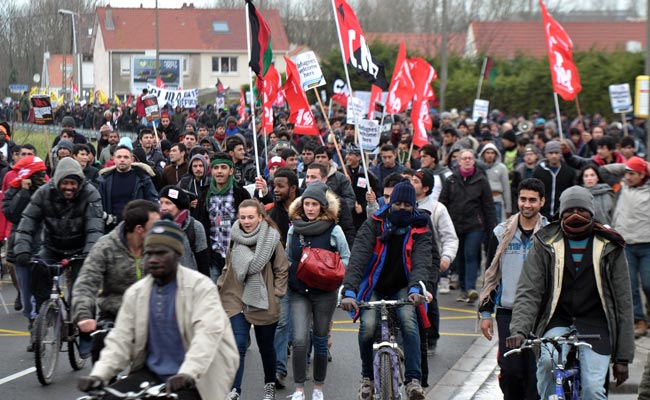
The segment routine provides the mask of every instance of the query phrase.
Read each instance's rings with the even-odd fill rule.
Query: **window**
[[[188,59],[187,57],[183,57],[182,60],[182,72],[184,76],[188,76],[189,75],[188,64]]]
[[[224,74],[235,73],[237,72],[237,57],[212,57],[212,72],[220,73]]]
[[[223,21],[214,21],[213,24],[213,31],[218,34],[225,33],[229,33],[229,27],[227,22]]]
[[[131,71],[131,56],[122,55],[121,57],[120,55],[120,74],[123,75],[129,75]]]

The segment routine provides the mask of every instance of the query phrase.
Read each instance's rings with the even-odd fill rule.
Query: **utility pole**
[[[441,56],[440,93],[439,112],[444,111],[446,107],[445,104],[445,96],[447,81],[447,55],[448,31],[447,0],[442,0],[442,33],[440,54]]]
[[[645,29],[646,27],[645,38],[645,70],[644,68],[645,75],[650,75],[650,0],[646,0],[646,22]],[[650,118],[646,118],[645,122],[646,138],[646,158],[650,157]]]
[[[160,69],[159,46],[159,21],[158,4],[158,0],[156,0],[155,5],[155,34],[156,56],[156,80],[160,79]]]

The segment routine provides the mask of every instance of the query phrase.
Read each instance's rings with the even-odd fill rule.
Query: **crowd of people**
[[[234,108],[217,110],[211,105],[190,110],[164,107],[154,129],[142,119],[139,98],[134,108],[97,109],[93,106],[64,108],[60,115],[61,131],[50,150],[40,155],[31,143],[14,143],[10,124],[0,122],[0,146],[6,261],[19,294],[14,306],[27,318],[30,330],[49,286],[48,272],[32,267],[32,257],[57,260],[79,254],[86,259],[73,273],[72,316],[81,330],[81,356],[93,358],[93,371],[78,384],[83,391],[105,384],[131,363],[131,377],[114,385],[125,389],[145,379],[164,382],[182,398],[239,399],[252,326],[263,363],[264,399],[276,399],[276,390],[289,386],[287,347],[291,347],[293,378],[292,400],[305,400],[305,381],[313,379],[312,400],[325,399],[328,362],[332,362],[331,325],[339,294],[342,308],[359,320],[360,400],[374,399],[373,348],[377,318],[374,311],[360,311],[359,302],[380,299],[409,299],[415,307],[402,307],[397,313],[405,357],[405,392],[408,400],[423,400],[428,382],[428,357],[435,353],[440,330],[438,298],[455,291],[456,301],[478,307],[483,335],[491,340],[494,333],[492,318],[496,315],[500,351],[501,387],[507,399],[532,399],[553,389],[549,360],[524,354],[506,360],[502,356],[507,349],[520,345],[526,334],[555,335],[570,329],[600,334],[603,339],[584,355],[591,367],[583,371],[583,392],[602,399],[611,363],[616,383],[625,382],[634,353],[634,338],[646,335],[648,318],[640,291],[650,298],[650,276],[646,266],[650,251],[650,169],[644,159],[645,132],[641,121],[632,119],[626,127],[595,114],[570,121],[561,115],[559,128],[554,115],[511,115],[495,110],[484,120],[473,121],[460,112],[434,114],[428,145],[413,146],[413,126],[405,115],[390,116],[391,126],[371,155],[356,146],[355,126],[346,123],[344,107],[314,113],[321,135],[297,135],[284,110],[275,110],[275,129],[264,133],[261,116],[242,121]],[[304,278],[305,257],[312,248],[335,253],[346,271],[340,289],[325,289]],[[108,322],[116,323],[112,332],[90,338],[90,334]],[[93,144],[78,129],[96,129],[99,139]],[[138,132],[133,141],[126,131]]]

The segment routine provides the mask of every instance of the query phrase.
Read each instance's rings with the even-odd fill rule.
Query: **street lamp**
[[[75,20],[75,16],[79,17],[79,14],[69,10],[65,9],[59,9],[58,12],[59,15],[70,15],[72,21],[73,43],[73,51],[75,59],[75,63],[77,68],[77,89],[79,94],[81,94],[83,89],[82,84],[82,61],[80,55],[77,50],[76,31]]]

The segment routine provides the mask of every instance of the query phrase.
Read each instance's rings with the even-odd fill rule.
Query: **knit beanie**
[[[64,116],[62,120],[61,125],[63,128],[70,127],[74,128],[75,126],[75,122],[73,117],[68,115],[69,116]]]
[[[176,186],[169,185],[162,188],[159,194],[159,198],[166,198],[176,205],[179,210],[189,209],[190,205],[190,200],[188,194],[182,189]]]
[[[308,198],[313,199],[319,202],[323,207],[327,207],[328,205],[326,194],[328,187],[325,183],[319,181],[317,182],[313,182],[307,185],[305,190],[302,195],[302,201]]]
[[[544,150],[544,154],[553,153],[562,153],[561,148],[560,142],[556,141],[550,141],[546,143]]]
[[[72,142],[64,139],[65,140],[61,140],[58,144],[57,151],[60,149],[66,149],[70,151],[71,153],[73,150],[73,146],[74,146]]]
[[[144,244],[145,248],[151,245],[160,244],[167,246],[176,252],[180,255],[184,255],[183,238],[185,235],[179,226],[175,222],[162,219],[153,224],[145,239]]]
[[[412,206],[416,206],[416,197],[415,190],[412,184],[408,181],[404,181],[397,184],[393,189],[393,191],[390,197],[390,205],[392,206],[394,203],[399,202],[410,204]]]
[[[591,191],[581,186],[572,186],[560,194],[560,207],[559,212],[560,218],[566,210],[574,208],[581,208],[590,212],[592,216],[595,214],[595,210],[593,202],[593,196]]]

